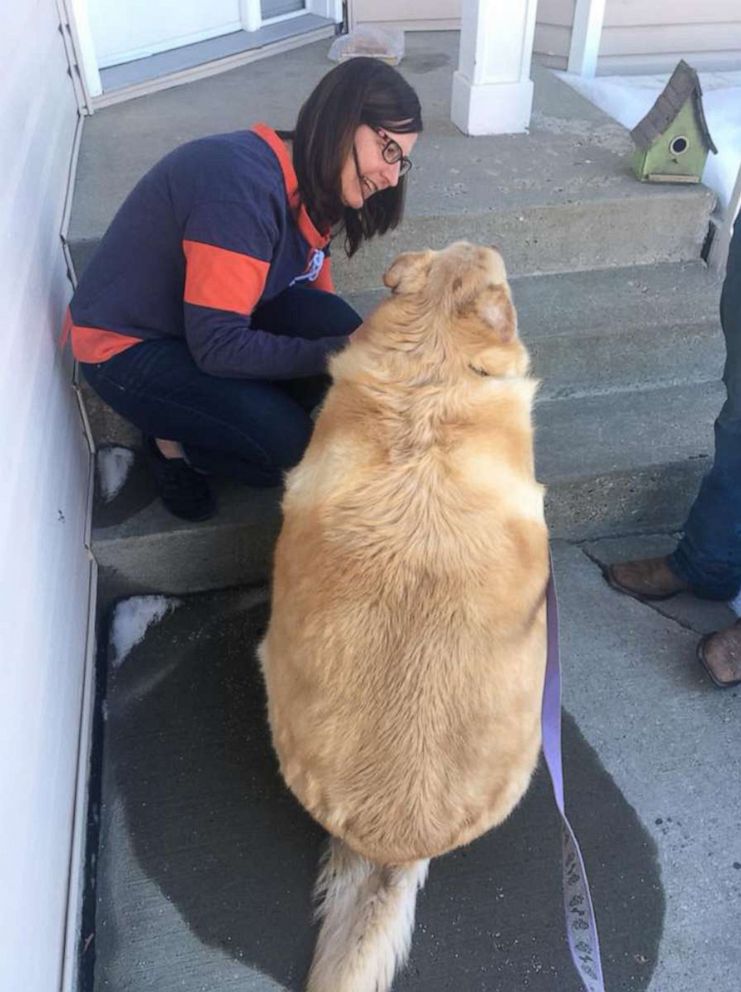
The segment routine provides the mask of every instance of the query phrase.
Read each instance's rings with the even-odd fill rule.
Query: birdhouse
[[[692,183],[700,182],[709,150],[718,153],[708,130],[702,104],[702,91],[697,73],[682,59],[675,69],[667,85],[649,112],[630,132],[637,147],[633,162],[636,174],[641,181]]]

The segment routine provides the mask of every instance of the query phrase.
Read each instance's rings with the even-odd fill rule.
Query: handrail
[[[717,271],[723,271],[726,265],[731,238],[735,221],[738,217],[741,210],[741,163],[740,165],[734,188],[728,205],[721,218],[715,221],[716,227],[715,235],[711,244],[708,256],[708,266]]]

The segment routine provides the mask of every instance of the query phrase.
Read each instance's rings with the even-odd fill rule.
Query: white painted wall
[[[349,0],[348,8],[349,24],[351,28],[359,24],[375,24],[381,27],[394,27],[406,30],[443,30],[458,29],[460,24],[462,0]]]
[[[606,0],[604,25],[599,52],[598,71],[600,75],[671,71],[682,56],[697,70],[737,69],[741,67],[741,0],[611,0]]]
[[[547,65],[562,69],[566,68],[571,42],[572,28],[575,12],[576,0],[539,0],[537,10],[534,43],[534,53],[538,54]]]
[[[577,8],[600,6],[604,7],[604,22],[599,34],[597,75],[670,72],[682,56],[699,70],[738,68],[741,64],[741,0],[606,0],[539,0],[534,50],[548,66],[566,69],[572,45],[572,28]]]
[[[87,0],[87,9],[99,69],[206,39],[241,30],[239,0],[123,0]]]
[[[60,239],[60,227],[77,112],[54,0],[27,0],[0,5],[0,60],[3,82],[0,92],[0,153],[3,179],[0,200],[0,295],[4,308],[0,338],[0,559],[3,573],[0,614],[0,988],[4,992],[55,992],[60,987],[67,904],[89,592],[90,566],[84,545],[90,460],[70,382],[70,368],[55,344],[69,290]]]

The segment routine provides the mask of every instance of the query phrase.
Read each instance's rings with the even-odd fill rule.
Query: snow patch
[[[104,501],[109,502],[119,493],[123,486],[134,462],[134,452],[127,448],[116,446],[108,446],[97,450],[97,466],[100,491]]]
[[[111,660],[114,667],[119,667],[131,651],[143,638],[149,626],[160,621],[169,612],[181,604],[179,599],[162,596],[135,596],[121,602],[116,606],[111,626],[110,640]]]
[[[728,600],[728,605],[738,617],[741,617],[741,591],[739,591],[735,598],[729,601]]]

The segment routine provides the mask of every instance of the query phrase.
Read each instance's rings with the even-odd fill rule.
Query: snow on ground
[[[737,616],[741,617],[741,593],[740,591],[734,599],[729,601],[728,605],[734,612]]]
[[[107,446],[99,449],[96,458],[100,491],[104,501],[109,502],[119,493],[125,482],[134,461],[134,452],[127,448],[116,446]]]
[[[717,193],[724,212],[729,204],[741,163],[741,71],[703,72],[698,73],[703,91],[703,104],[710,134],[718,150],[718,155],[709,154],[702,181]],[[632,129],[648,112],[668,82],[670,73],[648,76],[606,76],[589,79],[566,73],[556,74],[583,96],[627,128]]]
[[[110,638],[111,660],[114,667],[119,667],[136,644],[142,640],[149,626],[160,621],[166,614],[180,605],[180,600],[163,596],[135,596],[120,602],[116,607],[111,626]]]

